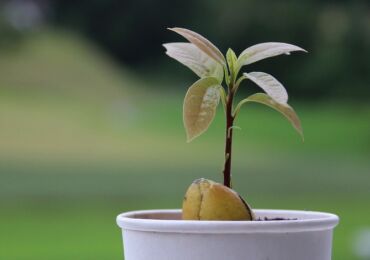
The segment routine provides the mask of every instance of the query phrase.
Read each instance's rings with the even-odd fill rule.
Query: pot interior
[[[127,217],[131,218],[138,219],[144,219],[163,220],[182,220],[181,211],[146,211],[148,212],[143,211],[136,214],[131,214],[133,215]]]
[[[256,219],[260,221],[268,220],[269,221],[289,221],[296,220],[294,221],[301,220],[313,220],[317,219],[318,220],[327,218],[331,214],[319,212],[304,211],[272,210],[255,210]],[[182,220],[181,210],[146,210],[142,211],[137,211],[127,215],[125,217],[134,219],[159,220]]]

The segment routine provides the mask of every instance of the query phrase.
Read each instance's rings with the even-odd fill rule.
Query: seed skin
[[[219,183],[202,178],[194,181],[189,187],[184,197],[182,211],[182,218],[185,220],[236,220],[234,221],[243,220],[254,220],[254,215],[248,204],[233,190]]]

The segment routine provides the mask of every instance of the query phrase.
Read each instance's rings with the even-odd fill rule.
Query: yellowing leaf
[[[210,57],[195,45],[191,43],[171,43],[163,44],[167,51],[166,52],[167,55],[183,64],[189,68],[201,78],[212,76],[217,78],[220,83],[222,82],[223,78],[224,71],[222,65]]]
[[[217,47],[204,37],[197,33],[187,29],[175,27],[176,28],[167,28],[179,34],[195,45],[205,53],[216,61],[223,65],[225,65],[226,64],[225,59],[223,55]]]
[[[248,102],[255,102],[263,104],[268,106],[276,110],[282,114],[290,121],[292,125],[297,131],[301,136],[303,140],[303,132],[299,118],[295,112],[292,107],[291,107],[287,104],[282,104],[277,102],[269,96],[263,93],[256,93],[241,101],[240,102],[236,107],[234,115],[237,115],[240,110],[242,105]]]
[[[184,100],[183,111],[183,116],[184,124],[187,136],[187,141],[189,142],[207,130],[213,119],[215,115],[217,106],[219,102],[220,98],[220,88],[222,88],[219,84],[218,80],[213,77],[206,77],[208,78],[203,78],[197,81],[189,88],[187,92]]]
[[[288,99],[288,95],[286,90],[282,84],[279,81],[269,74],[262,72],[252,72],[250,73],[243,73],[244,77],[245,76],[256,84],[260,87],[273,99],[277,102],[280,103],[287,103]]]
[[[290,52],[297,51],[302,51],[306,52],[305,50],[297,46],[291,44],[276,42],[265,42],[267,43],[262,43],[254,45],[244,50],[240,55],[238,59],[238,63],[239,67],[253,63],[263,59],[284,54],[290,54]]]

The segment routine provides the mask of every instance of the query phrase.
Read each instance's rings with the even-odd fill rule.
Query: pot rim
[[[294,210],[282,210],[260,209],[254,209],[257,218],[287,218],[287,220],[251,221],[209,221],[187,220],[181,220],[181,210],[177,209],[160,209],[158,210],[143,210],[126,212],[118,215],[116,220],[119,227],[126,230],[153,232],[178,233],[218,234],[266,233],[281,233],[302,232],[326,230],[333,229],[339,222],[339,217],[334,214],[316,211]]]

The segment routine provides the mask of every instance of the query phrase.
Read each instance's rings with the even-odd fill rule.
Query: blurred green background
[[[122,259],[121,233],[115,222],[116,215],[127,210],[161,208],[179,208],[186,188],[195,179],[201,177],[222,181],[224,117],[221,108],[208,132],[190,144],[186,143],[182,120],[182,100],[187,89],[197,78],[191,71],[165,56],[161,43],[183,40],[164,28],[175,26],[188,27],[206,36],[224,51],[230,46],[238,53],[250,45],[265,41],[281,41],[296,44],[308,50],[308,55],[299,53],[259,62],[244,71],[266,71],[277,77],[286,87],[291,97],[290,102],[301,117],[305,135],[304,144],[282,116],[267,107],[252,104],[244,108],[237,122],[243,130],[234,132],[233,186],[255,208],[307,209],[334,212],[342,218],[335,232],[333,260],[370,259],[366,252],[370,242],[360,236],[370,230],[370,5],[368,1],[293,1],[285,2],[249,0],[230,2],[223,1],[193,0],[179,2],[138,0],[80,1],[15,0],[0,2],[0,259]],[[242,83],[240,98],[257,90],[252,84]]]

